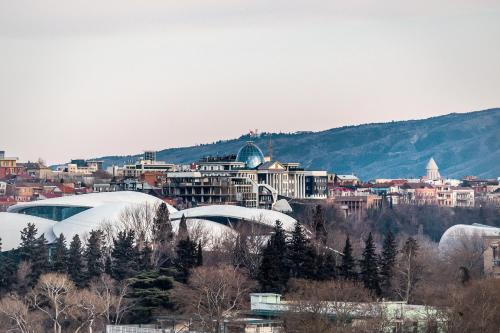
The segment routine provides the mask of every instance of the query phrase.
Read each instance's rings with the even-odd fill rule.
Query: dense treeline
[[[431,205],[418,206],[401,204],[393,206],[385,202],[382,207],[370,209],[365,214],[353,215],[346,217],[333,205],[322,205],[327,222],[326,227],[332,235],[341,233],[344,238],[348,233],[352,237],[361,238],[371,232],[380,240],[389,230],[395,235],[402,235],[412,236],[423,235],[438,243],[442,235],[449,227],[458,224],[471,224],[475,223],[500,227],[500,208],[488,205],[467,208],[463,207],[448,208]],[[295,218],[308,224],[312,223],[315,208],[308,204],[294,203]]]
[[[154,311],[171,308],[172,304],[169,293],[176,281],[186,283],[191,269],[203,263],[202,247],[190,239],[185,219],[180,224],[178,233],[174,236],[166,204],[161,204],[157,210],[151,226],[154,237],[148,241],[143,234],[137,234],[136,230],[125,228],[112,236],[110,242],[106,241],[107,234],[102,230],[92,230],[84,242],[77,234],[71,240],[68,246],[65,236],[61,233],[54,243],[49,245],[43,235],[37,237],[38,232],[34,224],[28,224],[21,232],[21,244],[16,250],[0,253],[0,295],[7,295],[0,311],[12,320],[17,321],[6,313],[15,304],[33,309],[33,299],[46,299],[49,295],[40,290],[46,285],[62,285],[59,289],[65,296],[99,298],[110,307],[113,302],[102,300],[106,296],[115,299],[116,303],[113,307],[114,314],[108,313],[103,323],[138,322],[148,322]],[[47,314],[49,321],[54,322],[54,332],[69,331],[73,328],[75,320],[68,317],[56,319]],[[51,305],[40,306],[41,313],[47,313],[46,309]],[[79,294],[83,290],[88,291],[92,296]],[[102,289],[108,290],[103,295]]]
[[[418,261],[419,247],[417,240],[411,237],[407,238],[399,249],[391,232],[384,239],[382,251],[377,251],[371,232],[364,241],[364,247],[360,258],[354,258],[349,236],[347,237],[341,253],[320,245],[317,241],[317,233],[310,238],[306,237],[303,227],[298,222],[290,237],[286,237],[279,220],[271,237],[262,252],[262,259],[257,278],[262,291],[282,293],[286,291],[289,279],[299,279],[316,281],[339,280],[359,282],[376,297],[383,297],[396,300],[412,301],[413,292],[422,275],[423,265]]]
[[[437,306],[452,306],[452,311],[446,315],[454,317],[472,295],[469,288],[493,288],[490,284],[479,284],[481,253],[457,252],[455,258],[438,256],[436,246],[418,225],[414,233],[401,229],[403,215],[412,216],[413,212],[403,212],[403,206],[372,211],[363,222],[340,220],[335,211],[323,206],[314,206],[288,234],[278,220],[269,237],[269,232],[241,223],[236,233],[228,233],[215,239],[205,230],[181,218],[178,229],[174,231],[166,204],[162,204],[151,213],[147,208],[127,211],[122,217],[123,223],[118,230],[95,230],[82,240],[77,234],[68,241],[62,234],[50,246],[42,234],[39,238],[35,225],[29,224],[21,231],[21,244],[18,249],[0,254],[0,327],[11,327],[22,332],[53,331],[57,333],[78,331],[84,329],[102,329],[106,323],[149,323],[156,315],[174,313],[189,316],[204,329],[216,332],[226,318],[236,315],[244,306],[250,292],[278,292],[292,299],[296,297],[357,302],[361,301],[394,300]],[[313,322],[321,323],[324,332],[339,331],[339,327],[331,328],[328,320],[313,316]],[[290,318],[284,320],[289,324],[305,318]],[[450,290],[455,291],[454,298],[450,298]]]
[[[179,164],[191,163],[203,156],[213,156],[237,153],[239,148],[248,140],[253,140],[265,152],[271,138],[273,145],[273,157],[280,161],[291,161],[298,162],[305,168],[313,170],[324,170],[340,174],[350,173],[354,170],[359,178],[367,180],[377,178],[394,178],[398,177],[415,178],[425,172],[425,164],[432,155],[439,164],[441,173],[449,177],[471,174],[486,178],[497,176],[498,172],[497,134],[500,123],[500,108],[466,114],[454,114],[414,121],[368,124],[357,126],[346,126],[319,132],[299,132],[291,134],[266,133],[258,137],[245,135],[233,140],[223,140],[210,144],[162,150],[158,152],[158,159]],[[131,157],[110,156],[99,158],[107,166],[128,163]],[[410,155],[415,163],[407,163]]]

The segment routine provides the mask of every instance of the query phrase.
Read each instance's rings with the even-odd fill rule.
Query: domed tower
[[[436,180],[441,178],[439,171],[439,169],[436,163],[432,157],[431,157],[427,164],[426,169],[426,173],[427,179],[432,180]]]
[[[245,163],[247,168],[255,168],[264,162],[264,156],[260,148],[253,143],[252,141],[248,141],[243,147],[241,147],[237,154],[236,161]]]

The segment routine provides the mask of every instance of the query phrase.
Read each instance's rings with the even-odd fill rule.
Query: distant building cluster
[[[239,205],[250,208],[259,208],[272,209],[280,197],[291,199],[326,199],[328,195],[327,179],[328,175],[326,171],[311,171],[302,169],[299,163],[286,163],[274,160],[264,155],[261,149],[252,142],[247,142],[236,155],[216,156],[203,157],[198,161],[188,165],[176,165],[147,159],[146,153],[143,158],[133,165],[114,166],[107,169],[115,178],[123,179],[123,185],[118,187],[134,191],[138,189],[158,192],[165,196],[179,201],[187,206],[198,205],[228,204]],[[98,186],[95,190],[107,190],[105,186]]]
[[[367,209],[380,206],[385,203],[391,205],[405,204],[410,205],[434,205],[444,207],[471,207],[489,204],[500,206],[500,190],[499,179],[482,179],[472,176],[468,176],[461,179],[448,179],[441,176],[437,164],[431,157],[426,166],[426,175],[416,179],[378,179],[365,183],[361,182],[355,175],[329,175],[329,197],[339,204],[347,215],[364,213]]]
[[[73,159],[69,163],[53,168],[47,167],[42,161],[19,163],[17,157],[9,157],[0,150],[0,211],[16,203],[96,192],[138,191],[159,197],[182,209],[199,206],[216,205],[236,205],[250,208],[273,209],[285,212],[291,210],[289,202],[314,201],[332,203],[347,216],[363,214],[369,209],[380,207],[385,204],[432,205],[447,207],[471,207],[487,204],[500,206],[500,188],[498,179],[481,179],[471,176],[460,179],[448,179],[441,176],[437,163],[431,157],[426,167],[425,175],[416,179],[380,179],[364,182],[353,174],[342,174],[330,173],[324,170],[305,170],[299,163],[279,161],[265,155],[257,145],[249,141],[236,154],[203,157],[191,164],[181,165],[158,161],[156,151],[147,151],[136,162],[105,167],[102,161],[95,160]]]

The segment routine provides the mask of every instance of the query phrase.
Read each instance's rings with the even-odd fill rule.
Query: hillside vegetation
[[[402,121],[341,127],[318,132],[299,132],[291,134],[265,133],[258,138],[252,138],[263,150],[266,155],[270,138],[272,141],[273,155],[276,160],[287,162],[298,161],[307,169],[325,170],[342,174],[352,172],[364,179],[398,177],[417,177],[424,174],[427,160],[432,156],[438,164],[442,175],[449,177],[461,177],[467,175],[475,175],[483,177],[500,177],[500,108],[476,112],[446,115],[420,120]],[[250,137],[246,135],[237,139],[221,141],[197,146],[166,149],[158,152],[158,159],[174,163],[189,163],[208,155],[236,154],[238,150]],[[101,158],[108,165],[118,165],[135,160],[136,156],[109,156]]]

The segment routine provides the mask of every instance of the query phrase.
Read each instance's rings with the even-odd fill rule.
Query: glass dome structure
[[[247,168],[255,168],[264,162],[264,156],[260,148],[250,141],[249,141],[242,147],[241,147],[237,154],[236,161],[240,162],[245,163]]]

